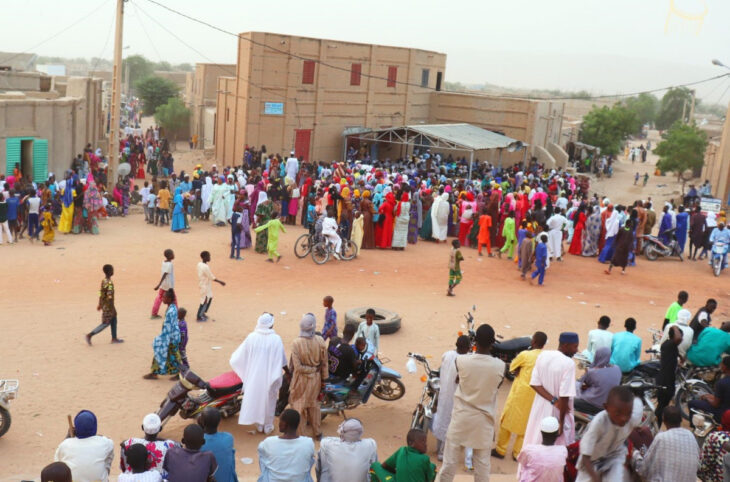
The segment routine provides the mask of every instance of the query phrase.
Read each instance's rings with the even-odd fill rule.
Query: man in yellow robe
[[[537,359],[547,340],[547,335],[539,331],[532,336],[531,349],[519,353],[510,364],[510,371],[516,374],[502,412],[496,446],[492,451],[492,456],[502,459],[506,454],[508,445],[513,434],[517,436],[513,448],[513,458],[517,459],[522,447],[524,436],[535,394],[530,384],[531,375]]]

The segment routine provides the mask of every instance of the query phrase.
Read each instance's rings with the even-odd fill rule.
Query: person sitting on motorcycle
[[[697,311],[691,321],[690,326],[694,332],[693,342],[696,342],[700,334],[706,327],[710,326],[712,320],[711,316],[717,308],[717,302],[714,298],[709,298],[704,306]]]
[[[668,324],[665,328],[659,343],[660,345],[669,338],[669,331],[672,326],[678,327],[682,332],[683,336],[682,341],[678,347],[679,355],[682,359],[686,359],[688,350],[691,348],[694,334],[694,330],[689,325],[689,321],[691,317],[691,312],[686,309],[681,309],[678,314],[676,323]]]
[[[329,372],[331,381],[343,381],[356,372],[361,363],[355,351],[350,344],[356,330],[355,325],[346,325],[344,329],[341,337],[333,337],[330,341],[328,351]]]
[[[703,330],[698,338],[697,343],[690,348],[687,354],[688,360],[694,365],[700,367],[711,367],[719,365],[723,354],[726,353],[730,354],[730,322],[726,321],[721,325],[720,329],[709,326]]]
[[[588,368],[586,372],[576,383],[576,397],[574,400],[574,405],[575,409],[594,414],[599,412],[606,402],[609,393],[612,388],[621,384],[621,370],[618,366],[610,364],[611,352],[610,348],[603,347],[596,350],[594,361],[590,368]]]
[[[690,410],[699,410],[713,414],[716,421],[720,422],[723,413],[730,408],[730,356],[725,356],[720,364],[720,369],[723,376],[716,384],[714,394],[704,394],[698,399],[690,400],[688,404]]]
[[[338,226],[333,206],[327,206],[327,216],[324,220],[322,226],[322,234],[328,244],[332,244],[334,247],[334,255],[336,259],[340,259],[339,253],[341,252],[341,247],[342,241],[338,233]]]
[[[725,223],[719,221],[717,227],[712,232],[709,239],[710,243],[714,245],[717,241],[725,244],[725,249],[724,254],[722,260],[722,269],[725,269],[727,266],[727,262],[728,246],[730,246],[730,229],[725,229]]]

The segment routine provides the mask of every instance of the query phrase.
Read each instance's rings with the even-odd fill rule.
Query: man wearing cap
[[[109,478],[109,473],[113,459],[114,452],[112,440],[106,437],[97,435],[97,420],[94,414],[87,410],[81,410],[74,419],[74,426],[70,431],[70,437],[66,439],[59,445],[55,454],[55,461],[65,463],[71,470],[74,482],[107,482]]]
[[[301,414],[301,422],[299,426],[299,433],[303,433],[303,427],[307,422],[313,431],[313,438],[321,438],[320,424],[321,420],[320,408],[318,398],[325,380],[329,377],[327,351],[327,347],[322,337],[315,334],[316,322],[315,316],[311,313],[307,313],[300,322],[300,336],[294,340],[292,345],[289,369],[292,374],[289,399],[291,407]]]
[[[167,474],[163,469],[164,460],[168,450],[180,444],[171,440],[160,439],[157,437],[161,430],[161,421],[159,416],[155,413],[150,413],[145,416],[142,422],[142,429],[144,433],[144,438],[133,437],[121,443],[120,468],[123,473],[132,473],[132,467],[127,463],[126,456],[126,450],[134,444],[142,444],[148,449],[148,470],[157,470],[165,480],[167,478]]]
[[[579,336],[572,332],[565,332],[560,334],[558,350],[544,350],[538,357],[532,373],[530,384],[537,394],[533,402],[525,433],[524,444],[537,444],[541,442],[540,425],[543,419],[550,416],[556,417],[560,423],[559,436],[556,443],[560,445],[570,445],[574,440],[573,400],[576,395],[575,372],[575,365],[572,358],[578,349]]]
[[[274,318],[270,313],[263,313],[259,318],[255,330],[248,335],[244,341],[231,356],[230,363],[232,368],[243,382],[243,390],[245,394],[242,404],[239,419],[239,425],[256,425],[258,431],[268,434],[274,430],[274,417],[278,393],[282,383],[282,370],[289,372],[283,343],[281,337],[273,330]]]
[[[550,416],[543,419],[540,424],[541,444],[524,445],[518,457],[519,466],[518,471],[518,481],[523,482],[563,482],[563,471],[568,453],[566,446],[554,444],[558,438],[560,425],[555,417]]]
[[[460,355],[455,360],[456,370],[458,374],[458,386],[455,392],[451,421],[447,432],[444,453],[444,462],[438,480],[442,482],[449,482],[454,479],[461,452],[461,447],[469,447],[473,449],[474,481],[485,481],[489,479],[490,469],[490,451],[493,445],[497,393],[504,377],[505,363],[490,355],[495,336],[493,328],[487,324],[482,324],[476,331],[476,353]]]

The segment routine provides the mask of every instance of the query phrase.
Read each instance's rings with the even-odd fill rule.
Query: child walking
[[[536,268],[533,272],[530,279],[530,283],[532,283],[533,279],[539,276],[538,281],[539,286],[543,286],[543,283],[547,266],[548,254],[546,242],[547,242],[547,234],[543,232],[538,235],[539,242],[535,248],[535,260]]]
[[[453,289],[462,281],[462,275],[460,267],[460,262],[464,259],[462,254],[460,251],[460,242],[456,239],[452,241],[452,249],[450,254],[449,269],[449,285],[447,293],[447,296],[454,296]]]
[[[55,237],[55,233],[53,227],[56,226],[56,223],[52,216],[51,207],[51,203],[47,204],[44,212],[43,213],[43,219],[41,225],[43,229],[43,233],[42,240],[45,246],[49,246],[53,241]]]
[[[338,336],[337,319],[337,314],[334,308],[333,309],[334,298],[328,295],[323,298],[323,305],[326,309],[324,319],[324,323],[322,331],[322,336],[324,340],[337,337]]]
[[[204,322],[208,320],[206,314],[212,302],[212,282],[216,282],[225,287],[225,282],[217,279],[212,273],[208,264],[211,259],[211,254],[207,251],[200,252],[201,261],[197,266],[197,272],[199,280],[200,296],[201,301],[195,321]]]
[[[187,324],[185,319],[187,311],[184,307],[178,308],[178,325],[180,332],[180,339],[179,350],[181,357],[183,370],[180,371],[183,373],[190,368],[186,353],[186,348],[188,341],[188,333]]]
[[[157,291],[157,295],[153,303],[151,319],[160,319],[159,310],[164,294],[170,289],[174,289],[175,285],[174,276],[174,270],[173,261],[175,257],[174,253],[172,249],[166,249],[163,253],[165,258],[161,267],[161,278],[157,285],[153,289]],[[173,301],[176,303],[177,300]]]
[[[271,220],[255,229],[257,233],[266,229],[267,229],[268,242],[267,243],[268,256],[267,262],[274,262],[273,258],[276,257],[276,262],[279,262],[281,255],[277,252],[278,245],[279,231],[286,233],[286,231],[278,218],[278,212],[273,212]]]
[[[102,323],[85,336],[87,344],[91,346],[91,338],[109,326],[111,327],[112,343],[122,343],[124,340],[117,338],[117,313],[114,302],[115,292],[113,283],[111,279],[114,273],[113,265],[107,264],[103,266],[103,272],[105,277],[101,282],[101,288],[99,294],[99,300],[97,310],[102,312]]]

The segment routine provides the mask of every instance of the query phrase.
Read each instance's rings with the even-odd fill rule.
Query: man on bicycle
[[[334,206],[327,206],[326,211],[327,215],[322,224],[322,234],[328,244],[334,245],[334,257],[339,260],[340,256],[342,240],[338,234],[338,224],[335,218],[334,210]]]

